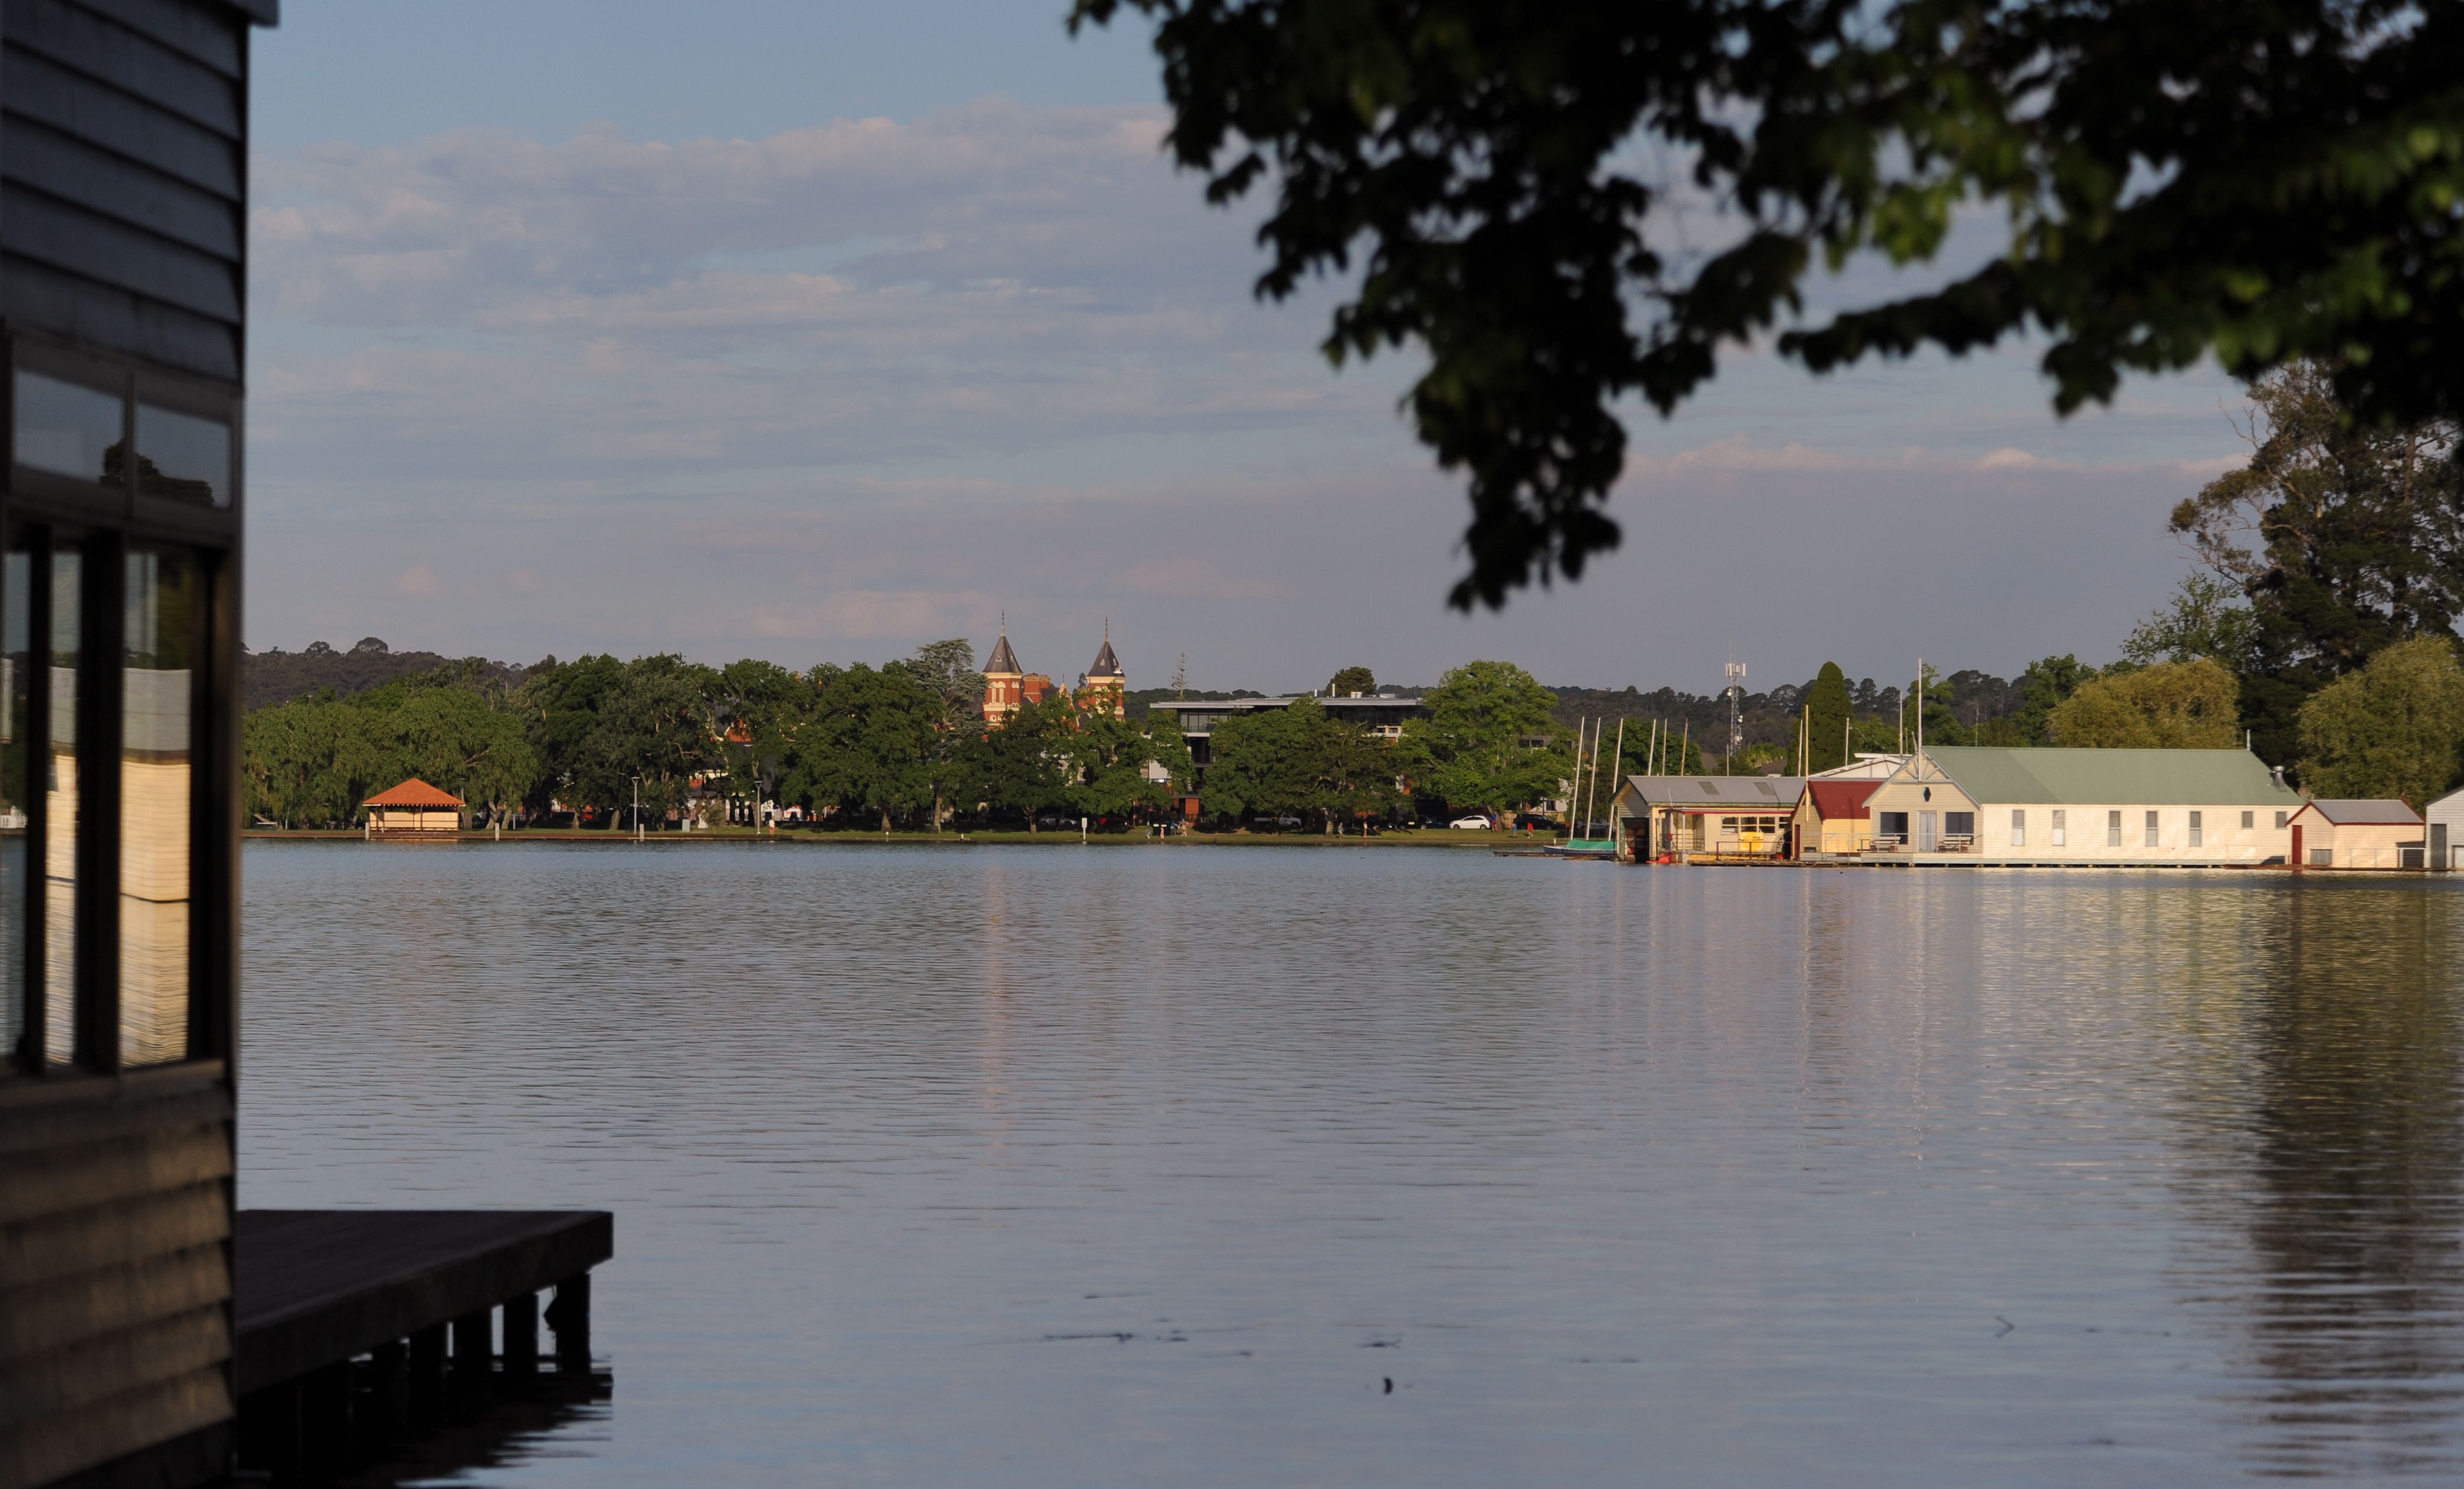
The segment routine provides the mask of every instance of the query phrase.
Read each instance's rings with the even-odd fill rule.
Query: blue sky
[[[249,643],[259,649],[381,635],[392,644],[520,660],[596,650],[812,662],[883,658],[952,633],[988,647],[1002,612],[1026,666],[1070,678],[1091,658],[1107,617],[1133,687],[1164,681],[1182,654],[1201,685],[1303,688],[1353,662],[1409,683],[1476,656],[1513,658],[1551,682],[1713,690],[1732,655],[1761,682],[1804,678],[1826,658],[1886,679],[1926,659],[2008,673],[2050,652],[2101,660],[2185,568],[2163,516],[2234,457],[2237,389],[2211,371],[2130,384],[2114,409],[2056,422],[2028,349],[1814,377],[1748,350],[1673,421],[1637,412],[1633,464],[1611,507],[1629,537],[1578,586],[1520,596],[1501,617],[1446,611],[1464,502],[1395,414],[1409,358],[1331,372],[1316,355],[1330,296],[1265,307],[1252,300],[1254,208],[1210,211],[1156,149],[1165,120],[1143,30],[1068,39],[1059,4],[295,4],[256,46]],[[1881,277],[1862,267],[1825,295],[1867,294]],[[1962,255],[1992,252],[1991,222],[1963,232]]]

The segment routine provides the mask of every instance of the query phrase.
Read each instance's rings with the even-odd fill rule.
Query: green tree
[[[2381,649],[2365,667],[2321,688],[2304,704],[2299,715],[2300,780],[2307,789],[2330,798],[2398,798],[2418,810],[2455,784],[2464,766],[2464,668],[2459,668],[2454,643],[2444,637],[2422,636]]]
[[[2184,577],[2170,600],[2148,615],[2121,644],[2123,658],[2141,665],[2163,661],[2182,662],[2205,656],[2238,674],[2250,665],[2257,628],[2256,614],[2246,602],[2240,588],[2210,574],[2194,573]]]
[[[2236,678],[2213,660],[2202,657],[2180,663],[2161,663],[2111,673],[2080,683],[2048,719],[2049,734],[2062,746],[2091,748],[2232,748],[2243,741],[2238,722]]]
[[[1186,781],[1190,769],[1187,747],[1168,716],[1155,717],[1155,728],[1146,720],[1114,719],[1107,710],[1082,711],[1063,740],[1068,781],[1067,799],[1081,815],[1126,821],[1162,813],[1171,803],[1174,780]],[[1160,766],[1167,779],[1159,781],[1149,777],[1149,767]]]
[[[891,831],[893,815],[926,809],[934,803],[935,780],[931,761],[946,713],[946,702],[896,660],[877,670],[861,663],[827,677],[814,720],[799,735],[798,781],[812,799],[875,814],[885,836]]]
[[[2337,356],[2336,390],[2365,426],[2464,411],[2464,365],[2453,345],[2464,314],[2464,249],[2453,216],[2464,192],[2464,98],[2453,81],[2464,23],[2449,5],[2375,0],[2254,7],[2201,0],[2019,0],[1990,6],[1925,0],[1687,0],[1622,6],[1574,0],[1487,7],[1432,0],[1075,0],[1070,26],[1106,23],[1126,5],[1154,18],[1175,157],[1221,206],[1264,184],[1278,194],[1258,236],[1273,256],[1257,291],[1281,300],[1324,274],[1350,285],[1322,349],[1335,362],[1414,344],[1427,361],[1407,400],[1416,430],[1445,469],[1467,471],[1472,513],[1457,606],[1500,605],[1509,589],[1582,568],[1620,536],[1601,508],[1623,465],[1622,398],[1638,392],[1664,414],[1715,373],[1718,354],[1803,313],[1805,276],[1870,253],[1897,265],[1933,259],[1961,209],[1982,203],[2006,212],[2008,244],[1932,290],[1857,306],[1778,336],[1777,349],[1818,371],[1932,345],[1959,354],[2016,334],[2041,334],[2058,411],[2112,398],[2124,370],[2177,370],[2211,355],[2239,377],[2303,357]],[[1719,247],[1681,252],[1683,213],[1707,199],[1727,213]]]
[[[2021,737],[2019,743],[2032,746],[2051,744],[2050,722],[2057,707],[2084,683],[2098,676],[2096,668],[2080,662],[2071,654],[2032,661],[2020,678],[2021,706],[2012,718]]]
[[[1958,745],[1969,743],[1969,731],[1958,718],[1953,704],[1954,691],[1931,664],[1922,664],[1922,675],[1902,697],[1900,711],[1909,747],[1913,749],[1920,736],[1918,722],[1922,711],[1922,738],[1926,744]]]
[[[419,689],[389,709],[382,705],[383,691],[360,707],[376,747],[404,777],[416,776],[499,814],[526,795],[538,776],[538,766],[519,719],[464,687],[447,686]]]
[[[596,698],[597,706],[570,754],[570,783],[581,800],[608,809],[604,822],[609,831],[628,825],[637,800],[645,820],[656,820],[684,801],[693,773],[713,759],[705,725],[705,698],[712,686],[713,673],[671,654],[640,657],[619,668],[612,686]]]
[[[515,697],[514,705],[522,720],[539,769],[529,802],[535,811],[545,811],[560,798],[573,811],[578,828],[583,807],[612,808],[619,798],[611,796],[589,798],[582,778],[583,746],[598,724],[601,707],[625,682],[625,665],[610,655],[584,656],[568,662],[533,669]]]
[[[1034,833],[1039,812],[1069,804],[1069,744],[1079,714],[1067,697],[1057,692],[1012,713],[1001,727],[980,731],[962,742],[955,774],[963,796],[992,809],[1022,812]]]
[[[1852,711],[1850,690],[1843,672],[1836,662],[1826,660],[1808,692],[1805,702],[1809,764],[1815,772],[1846,765],[1846,725]]]
[[[1304,815],[1316,811],[1317,734],[1330,721],[1316,700],[1305,699],[1282,709],[1260,710],[1224,719],[1212,732],[1202,800],[1209,811],[1225,817]]]
[[[962,772],[961,761],[967,741],[984,729],[982,707],[986,690],[985,675],[976,670],[972,643],[963,637],[930,642],[918,648],[906,664],[918,682],[943,701],[943,719],[927,757],[933,790],[932,820],[935,833],[941,831],[945,801]]]
[[[725,665],[710,675],[703,697],[706,746],[724,772],[728,793],[758,812],[762,802],[775,801],[798,735],[819,700],[818,690],[803,678],[766,660],[743,659]]]
[[[1451,806],[1484,808],[1503,820],[1507,810],[1551,795],[1572,769],[1568,751],[1547,743],[1535,748],[1532,742],[1550,740],[1554,696],[1521,668],[1503,661],[1477,660],[1447,672],[1422,700],[1429,716],[1405,724],[1397,763],[1418,790],[1438,795]]]
[[[2450,634],[2464,604],[2464,470],[2457,462],[2457,430],[2452,419],[2387,428],[2356,421],[2328,367],[2304,361],[2255,382],[2245,434],[2252,457],[2176,506],[2169,522],[2219,578],[2239,587],[2251,603],[2251,633],[2242,666],[2244,722],[2263,757],[2283,761],[2297,753],[2299,708],[2317,688],[2362,666],[2381,648],[2418,635]]]
[[[1357,693],[1364,696],[1375,695],[1375,683],[1372,669],[1360,666],[1347,666],[1334,674],[1329,684],[1330,695],[1339,699]]]

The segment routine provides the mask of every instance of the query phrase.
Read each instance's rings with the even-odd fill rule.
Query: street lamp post
[[[638,774],[631,777],[633,784],[633,791],[632,813],[636,841],[643,841],[643,831],[639,806],[639,787],[641,778]]]

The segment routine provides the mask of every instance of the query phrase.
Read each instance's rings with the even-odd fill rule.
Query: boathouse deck
[[[556,1290],[545,1320],[555,1331],[555,1370],[560,1376],[589,1373],[589,1269],[612,1256],[612,1217],[607,1211],[238,1211],[233,1248],[242,1464],[297,1482],[366,1453],[405,1429],[434,1422],[451,1398],[466,1400],[541,1376],[539,1293]]]

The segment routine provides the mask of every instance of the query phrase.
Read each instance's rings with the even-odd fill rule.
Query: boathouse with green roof
[[[1868,845],[1858,856],[1922,862],[2133,867],[2252,867],[2291,862],[2292,821],[2304,800],[2249,750],[2017,748],[1932,745],[1904,758],[1864,803],[1872,824]]]

